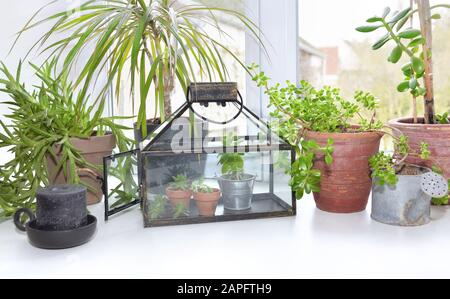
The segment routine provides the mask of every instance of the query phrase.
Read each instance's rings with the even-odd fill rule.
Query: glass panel
[[[231,136],[240,140],[236,147],[241,148],[250,147],[250,150],[256,150],[260,147],[276,149],[281,146],[288,149],[289,145],[268,129],[267,125],[256,117],[248,110],[245,108],[240,112],[240,105],[237,103],[227,103],[226,108],[212,103],[207,107],[203,107],[198,104],[193,104],[193,109],[197,114],[196,118],[192,116],[192,111],[188,108],[182,109],[178,115],[163,124],[152,134],[153,138],[145,147],[145,151],[172,151],[177,153],[184,152],[203,152],[210,153],[217,152],[223,148],[223,142],[224,136]],[[201,116],[207,116],[209,120],[200,120]],[[226,122],[224,125],[219,122]]]
[[[291,151],[278,151],[272,153],[273,157],[274,165],[273,169],[274,177],[274,193],[280,200],[280,202],[284,203],[290,206],[292,205],[293,196],[291,187],[289,185],[291,178],[290,174],[292,159],[292,155]]]
[[[105,189],[107,193],[105,196],[105,206],[106,214],[110,215],[117,211],[122,210],[127,207],[136,204],[139,199],[138,171],[137,166],[138,150],[128,152],[114,155],[105,159],[104,168],[105,166]]]
[[[194,154],[196,153],[144,152],[142,156],[145,177],[143,182],[145,186],[145,195],[143,211],[147,226],[204,222],[210,221],[214,218],[225,220],[237,219],[236,215],[248,218],[264,215],[273,216],[292,215],[292,195],[284,172],[286,168],[274,168],[274,156],[280,156],[277,151],[259,151],[261,152]],[[285,151],[284,158],[289,168],[290,162],[290,151]],[[243,162],[243,171],[233,171],[234,167],[241,169]]]

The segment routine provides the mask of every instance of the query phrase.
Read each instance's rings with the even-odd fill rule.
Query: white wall
[[[260,28],[263,34],[263,39],[266,44],[268,55],[265,55],[263,49],[261,49],[255,40],[248,34],[246,42],[246,60],[247,64],[256,63],[260,65],[261,69],[272,79],[271,82],[276,82],[283,83],[287,80],[294,82],[298,82],[297,74],[298,36],[298,0],[246,0],[246,5],[247,13]],[[249,107],[256,113],[264,118],[268,118],[268,99],[263,94],[262,90],[257,88],[251,78],[247,78],[247,102]]]

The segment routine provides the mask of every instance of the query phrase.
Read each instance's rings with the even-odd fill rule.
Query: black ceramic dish
[[[64,249],[78,246],[90,241],[96,230],[97,220],[95,216],[89,215],[87,217],[87,224],[76,229],[59,231],[50,231],[39,229],[36,224],[36,219],[32,220],[26,223],[25,228],[29,241],[34,246],[44,249]]]

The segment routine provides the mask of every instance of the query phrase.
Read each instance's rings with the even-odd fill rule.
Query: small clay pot
[[[174,208],[180,203],[184,204],[185,209],[189,209],[190,205],[190,201],[192,196],[192,191],[190,190],[176,190],[169,187],[167,188],[166,189],[166,194],[169,200],[169,201]]]
[[[212,193],[205,193],[197,192],[199,193],[194,193],[194,198],[196,202],[197,207],[199,211],[199,215],[202,216],[209,217],[213,217],[215,214],[216,208],[220,198],[220,190],[216,188],[214,188]]]

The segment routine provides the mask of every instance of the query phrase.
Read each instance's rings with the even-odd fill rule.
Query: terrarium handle
[[[237,85],[234,83],[226,84],[228,83],[202,83],[201,85],[196,84],[192,84],[188,87],[186,99],[190,110],[198,117],[204,121],[205,121],[221,125],[225,125],[231,122],[239,117],[243,110],[243,99],[241,94],[237,89]],[[197,113],[193,107],[193,103],[198,103],[203,106],[208,107],[210,103],[216,103],[225,106],[227,102],[236,103],[240,104],[239,110],[234,117],[226,121],[221,122],[210,119]],[[200,86],[201,92],[197,91],[198,90],[193,91],[193,88],[200,88],[197,86]],[[215,88],[221,89],[216,92],[212,91]],[[209,95],[208,92],[212,92]],[[193,94],[195,97],[194,99]]]

